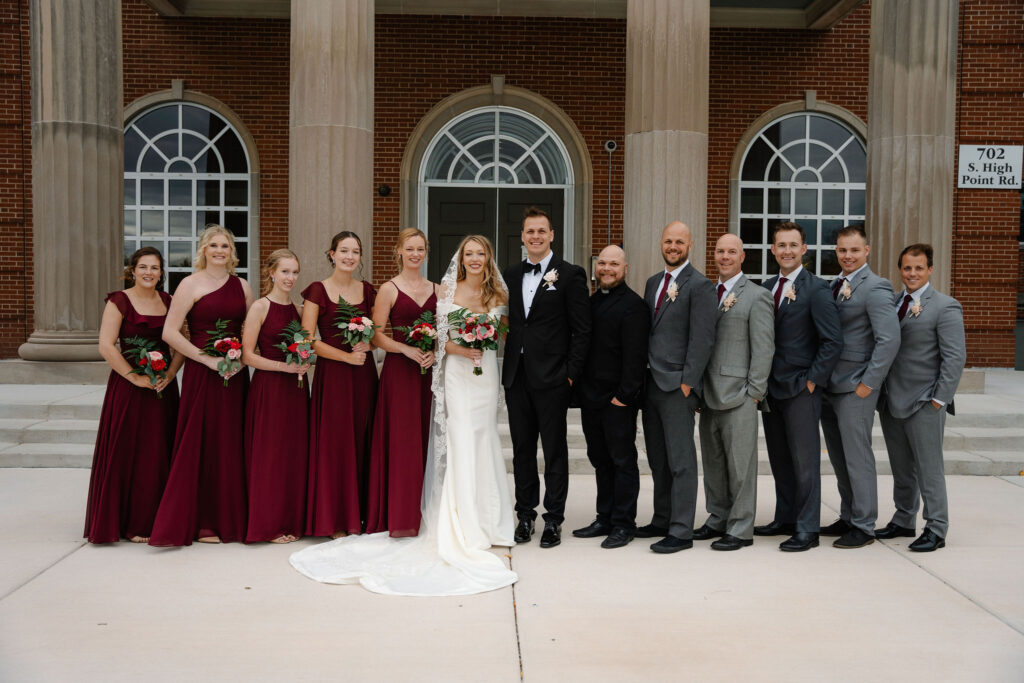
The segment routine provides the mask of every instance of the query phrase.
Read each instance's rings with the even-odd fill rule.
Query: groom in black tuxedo
[[[566,418],[572,384],[582,374],[590,338],[590,305],[585,270],[559,258],[550,249],[555,235],[547,214],[536,207],[526,209],[521,236],[528,256],[526,261],[512,265],[503,273],[509,292],[509,332],[506,341],[502,380],[505,391],[513,449],[516,508],[519,523],[515,532],[515,542],[524,544],[532,538],[540,489],[536,457],[538,434],[542,444],[545,465],[544,528],[540,545],[545,548],[559,545],[568,486],[568,458]]]

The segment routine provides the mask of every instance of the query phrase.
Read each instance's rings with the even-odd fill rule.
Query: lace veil
[[[445,397],[444,360],[446,355],[445,346],[450,336],[448,314],[456,309],[454,302],[461,253],[455,252],[440,284],[435,322],[437,334],[431,387],[434,399],[421,501],[422,528],[419,536],[428,536],[434,534],[447,460],[447,419]],[[496,281],[508,300],[508,287],[496,265],[491,263]],[[499,392],[499,403],[502,397]]]

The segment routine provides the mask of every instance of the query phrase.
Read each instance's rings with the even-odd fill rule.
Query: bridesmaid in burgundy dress
[[[422,275],[421,268],[427,257],[428,247],[425,233],[415,228],[407,228],[399,234],[395,255],[400,274],[382,286],[374,307],[373,322],[382,327],[390,320],[393,338],[378,331],[372,342],[387,352],[380,378],[380,385],[376,407],[370,465],[367,533],[388,531],[391,537],[416,536],[420,525],[420,502],[431,415],[431,372],[421,373],[421,368],[428,368],[433,364],[434,354],[404,343],[406,336],[395,327],[410,327],[427,310],[433,312],[436,307],[436,287]]]
[[[254,369],[247,400],[245,431],[245,449],[249,499],[247,543],[264,541],[285,543],[297,540],[304,531],[306,485],[308,454],[307,442],[309,391],[304,378],[311,364],[285,363],[285,351],[276,346],[284,341],[282,334],[289,323],[300,320],[298,309],[289,298],[299,274],[299,262],[294,253],[284,248],[271,253],[263,269],[263,296],[252,305],[246,318],[243,333],[243,362]]]
[[[377,387],[377,372],[369,344],[361,343],[351,347],[345,343],[339,329],[334,324],[339,296],[370,317],[376,293],[371,283],[354,279],[353,274],[360,265],[362,246],[359,237],[353,232],[343,231],[333,237],[327,255],[335,270],[329,278],[312,284],[302,292],[305,301],[302,317],[303,328],[310,330],[319,327],[320,340],[313,344],[317,359],[313,382],[310,411],[308,496],[307,500],[306,535],[338,537],[362,532],[366,509],[366,467]]]
[[[161,336],[171,297],[158,289],[163,283],[163,257],[155,247],[144,247],[133,254],[124,277],[134,284],[128,290],[109,293],[101,324],[99,351],[112,368],[103,404],[91,472],[84,535],[91,543],[110,543],[125,538],[137,543],[148,542],[156,512],[167,477],[178,409],[178,388],[174,378],[184,359],[179,353],[173,356]],[[142,337],[157,344],[154,352],[162,354],[166,375],[154,387],[146,375],[130,373],[135,364],[128,361],[115,344],[125,351],[132,347],[126,340],[133,337]]]
[[[253,298],[249,283],[233,274],[238,261],[232,234],[221,226],[211,225],[201,234],[197,248],[196,272],[182,280],[177,289],[167,317],[163,337],[174,350],[187,357],[181,391],[181,403],[170,472],[149,543],[155,546],[189,546],[194,539],[202,542],[241,541],[245,539],[247,505],[243,439],[245,403],[250,374],[245,367],[222,378],[217,369],[218,358],[201,353],[219,319],[227,322],[223,335],[240,337],[242,323]],[[187,319],[190,340],[183,336],[179,329]]]

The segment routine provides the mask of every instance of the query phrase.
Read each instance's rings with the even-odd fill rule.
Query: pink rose
[[[352,330],[356,330],[358,325],[354,322],[350,322],[347,327],[350,331]]]
[[[465,342],[470,343],[474,341],[475,340],[475,336],[472,332],[468,332],[464,334],[463,333],[462,337]]]
[[[308,359],[309,355],[310,355],[309,351],[305,350],[298,351],[300,358],[304,359]]]
[[[163,353],[156,351],[152,351],[147,354],[150,360],[152,361],[163,360]]]
[[[236,360],[240,358],[241,354],[241,349],[233,349],[228,350],[226,357],[232,360]]]

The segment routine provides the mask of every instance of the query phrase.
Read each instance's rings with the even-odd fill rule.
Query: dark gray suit
[[[836,299],[842,330],[844,346],[826,389],[821,421],[830,460],[834,469],[841,498],[840,519],[873,537],[877,515],[877,483],[875,459],[871,443],[875,408],[884,379],[899,349],[900,335],[896,309],[892,306],[893,289],[889,281],[878,276],[865,266],[848,281],[848,296],[841,291]],[[861,381],[873,391],[865,398],[860,398],[855,391]]]
[[[768,386],[769,411],[762,414],[770,463],[775,482],[776,498],[775,521],[781,524],[795,524],[798,533],[818,533],[820,529],[820,438],[818,426],[821,410],[822,389],[827,384],[843,346],[839,316],[826,282],[802,268],[793,284],[794,298],[781,297],[775,316],[775,351]],[[765,282],[764,286],[770,293],[778,281],[778,275]],[[817,385],[814,394],[807,392],[807,380]]]
[[[654,513],[651,525],[668,528],[670,535],[683,539],[692,539],[698,480],[694,435],[695,415],[702,387],[702,377],[714,344],[716,297],[714,284],[688,264],[673,280],[678,290],[674,300],[666,296],[656,316],[657,293],[664,279],[664,271],[655,274],[647,281],[644,298],[651,312],[651,332],[648,349],[649,373],[642,416],[646,447],[654,485]],[[688,398],[681,392],[681,383],[693,388]]]
[[[962,308],[958,301],[928,286],[920,295],[920,311],[915,315],[910,309],[900,323],[902,345],[885,381],[880,417],[894,479],[894,499],[896,510],[891,522],[906,528],[914,528],[919,505],[923,498],[926,527],[944,539],[948,529],[948,508],[945,483],[942,444],[946,411],[953,415],[953,398],[966,361],[965,338]],[[895,296],[895,311],[901,305],[903,292]],[[945,407],[937,410],[931,402],[932,398],[944,403]]]
[[[757,403],[764,400],[774,347],[774,321],[772,296],[741,274],[739,279],[719,303],[714,347],[704,375],[702,412],[699,427],[708,527],[744,540],[751,539],[756,508],[757,462]]]

